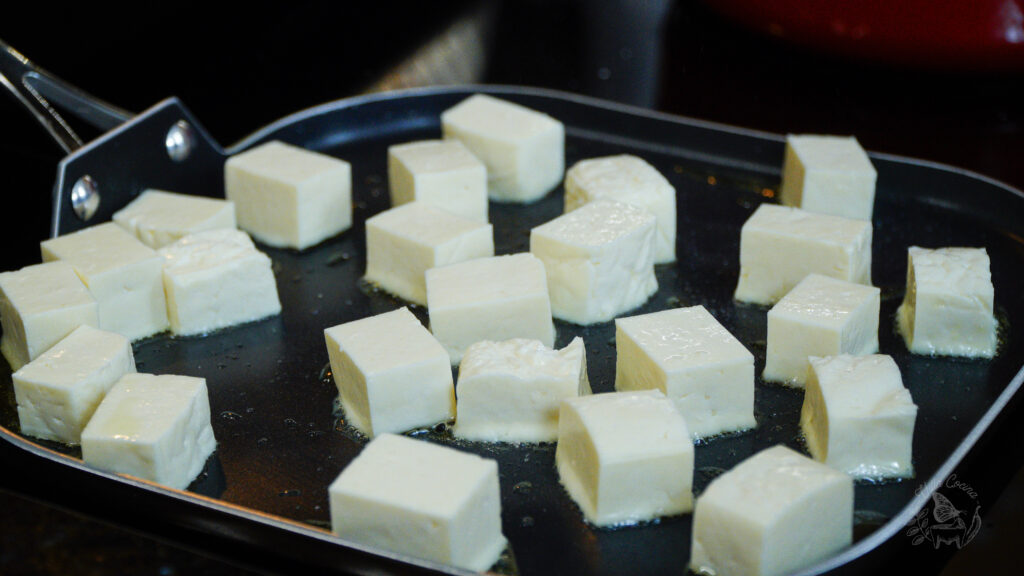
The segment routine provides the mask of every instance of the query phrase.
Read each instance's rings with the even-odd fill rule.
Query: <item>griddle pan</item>
[[[133,345],[139,371],[206,377],[218,447],[201,476],[185,492],[91,469],[81,464],[79,450],[20,436],[9,369],[0,367],[0,448],[7,485],[49,502],[247,564],[329,574],[459,574],[457,570],[342,541],[329,534],[327,486],[366,443],[337,410],[323,333],[325,327],[391,310],[406,304],[363,283],[366,218],[389,207],[385,149],[392,144],[440,136],[439,113],[474,93],[484,92],[548,113],[566,124],[566,165],[585,158],[630,152],[647,160],[669,179],[678,192],[678,263],[657,267],[659,290],[636,314],[701,303],[754,353],[758,375],[765,361],[766,308],[736,304],[731,297],[737,280],[740,226],[760,203],[774,201],[784,149],[784,137],[658,113],[549,90],[498,86],[461,86],[369,95],[336,101],[286,117],[230,147],[219,147],[177,98],[164,101],[69,154],[58,166],[51,235],[67,233],[104,220],[147,187],[215,197],[223,196],[223,163],[229,155],[275,139],[340,157],[353,165],[354,224],[351,230],[303,252],[262,247],[272,259],[283,308],[281,316],[199,337],[156,336]],[[856,560],[901,532],[1022,385],[1024,342],[1014,331],[1024,322],[1024,195],[1005,184],[953,167],[882,154],[870,154],[878,173],[872,277],[881,290],[880,349],[894,357],[919,409],[913,449],[916,477],[904,481],[856,484],[855,545],[806,573],[843,572]],[[688,564],[692,515],[684,515],[622,529],[596,529],[588,525],[556,479],[553,444],[529,445],[475,443],[455,440],[446,426],[408,432],[412,436],[497,459],[500,471],[503,529],[511,545],[494,571],[513,574],[682,574]],[[894,314],[905,289],[906,249],[910,246],[984,246],[991,256],[1000,339],[998,355],[990,361],[910,355],[894,330]],[[781,442],[802,451],[798,421],[803,392],[757,380],[755,430],[705,441],[696,447],[695,491],[699,494],[714,477],[761,449]],[[531,206],[491,204],[497,254],[528,250],[529,229],[562,213],[561,187]],[[585,328],[557,322],[558,347],[581,335],[586,341],[588,369],[595,393],[613,390],[615,353],[612,322]],[[117,124],[119,113],[99,114],[84,95],[63,90],[65,103],[80,107],[96,125]],[[98,189],[101,201],[88,222],[77,216],[70,198],[75,193]],[[176,155],[168,154],[168,138],[177,140]],[[425,323],[425,309],[412,308]]]

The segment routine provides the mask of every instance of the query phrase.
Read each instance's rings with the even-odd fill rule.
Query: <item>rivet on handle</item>
[[[165,140],[165,144],[169,157],[176,162],[181,162],[188,158],[195,147],[196,139],[193,128],[185,120],[178,120],[168,131]]]
[[[71,201],[72,207],[75,213],[81,220],[86,221],[92,218],[99,206],[100,200],[99,188],[97,183],[90,175],[84,175],[76,181],[71,190]]]

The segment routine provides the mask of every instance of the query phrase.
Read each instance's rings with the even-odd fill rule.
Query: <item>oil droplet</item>
[[[513,486],[513,492],[519,494],[524,495],[528,495],[532,490],[533,486],[531,482],[527,481],[521,481]]]
[[[284,420],[284,424],[288,427],[293,429],[297,427],[298,423],[295,419],[291,418],[287,418]]]
[[[529,528],[535,526],[535,519],[531,516],[524,516],[521,520],[521,526],[525,528]]]
[[[290,489],[279,492],[279,496],[286,497],[296,497],[301,496],[301,491],[297,489]]]
[[[230,411],[224,411],[220,413],[221,418],[226,420],[233,421],[241,420],[243,417],[242,415],[236,412]]]
[[[264,437],[260,437],[256,442],[256,444],[258,448],[262,448],[266,446],[269,442],[268,438]]]

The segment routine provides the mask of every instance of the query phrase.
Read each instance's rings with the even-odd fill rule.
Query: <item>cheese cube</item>
[[[802,388],[807,378],[809,356],[830,356],[842,354],[861,355],[873,354],[878,351],[878,329],[880,309],[880,289],[852,283],[817,274],[810,274],[768,312],[766,362],[763,377],[766,381],[775,381]]]
[[[276,247],[289,247],[301,250],[317,244],[350,228],[352,221],[351,167],[347,162],[330,156],[277,141],[271,141],[231,157],[225,164],[225,197],[235,204],[238,227],[244,229],[260,242]]]
[[[448,352],[453,366],[459,363],[465,351],[471,344],[484,340],[500,341],[515,338],[537,339],[549,347],[553,346],[555,334],[544,264],[529,252],[511,255],[482,258],[430,269],[425,273],[430,329]]]
[[[501,531],[501,508],[497,461],[443,446],[392,434],[384,434],[369,442],[329,487],[329,494],[332,530],[343,539],[391,552],[481,572],[492,566],[504,550],[507,542]]]
[[[911,459],[913,433],[917,409],[909,392],[903,385],[899,369],[891,357],[886,355],[851,356],[840,355],[827,357],[811,357],[809,372],[801,415],[801,425],[810,454],[817,460],[854,477],[878,480],[890,477],[908,477],[914,473]]]
[[[406,307],[393,311],[341,324],[325,330],[325,336],[333,377],[339,392],[340,402],[349,424],[370,437],[389,432],[401,432],[450,420],[455,416],[454,386],[448,355],[437,341]]]
[[[597,198],[607,198],[647,209],[656,216],[655,264],[667,263],[675,261],[676,229],[676,191],[666,178],[647,162],[636,156],[623,154],[614,156],[588,159],[577,162],[566,172],[565,183],[564,209],[567,213]]]
[[[616,319],[616,390],[658,389],[672,400],[685,419],[691,435],[696,439],[754,427],[754,356],[702,306],[693,306]]]
[[[819,135],[787,135],[779,200],[786,205],[798,207],[811,212],[827,214],[862,220],[872,220],[877,173],[869,158],[855,137]]]
[[[41,242],[42,257],[44,261],[62,260],[70,263],[97,301],[100,328],[119,333],[134,341],[167,330],[168,324],[166,304],[162,281],[162,261],[156,252],[114,223],[109,222]]]
[[[740,275],[734,298],[740,301],[767,305],[776,302],[810,273],[822,274],[842,280],[863,284],[871,284],[871,261],[872,227],[870,222],[808,212],[800,209],[762,203],[741,228]]]
[[[132,373],[124,376],[111,388],[82,433],[82,453],[85,464],[110,472],[128,474],[176,489],[185,489],[200,473],[216,445],[210,421],[210,408],[205,378],[184,376]]]
[[[401,298],[420,305],[426,305],[425,271],[430,268],[494,255],[493,228],[491,224],[465,218],[416,200],[382,212],[366,220],[367,263],[366,280]]]
[[[482,222],[488,222],[487,170],[485,166],[458,140],[426,140],[395,145],[388,148],[388,174],[391,203],[395,206],[414,201],[420,201],[446,210],[464,217]]]
[[[0,273],[0,324],[3,330],[0,339],[0,350],[14,371],[40,355],[81,325],[99,326],[97,302],[70,265],[64,262],[52,262],[24,267],[17,271]]]
[[[80,444],[82,431],[106,393],[123,375],[136,371],[130,340],[121,335],[82,325],[47,351],[12,374],[21,431],[24,435],[76,445]]]
[[[852,543],[854,491],[852,478],[784,446],[779,445],[761,451],[714,479],[697,500],[694,513],[690,568],[693,572],[743,576],[774,576],[792,573],[826,559]]]
[[[911,352],[922,354],[991,358],[995,354],[997,345],[997,324],[993,314],[994,290],[991,278],[989,256],[984,248],[951,248],[929,249],[911,246],[908,251],[907,287],[904,300],[897,313],[897,326]]]
[[[562,123],[547,115],[516,104],[483,94],[474,94],[441,114],[443,138],[459,140],[486,166],[489,198],[497,201],[527,203],[543,197],[561,182],[564,172],[564,128]]]
[[[694,448],[686,423],[672,402],[658,390],[607,393],[564,399],[560,412],[556,464],[561,483],[582,511],[586,520],[597,526],[625,525],[691,511],[693,502],[692,490]]]
[[[231,201],[150,189],[145,191],[122,209],[114,213],[112,220],[132,234],[149,247],[157,249],[172,243],[191,233],[224,228],[232,229],[236,227],[234,204]]]
[[[233,229],[225,229],[195,233],[159,250],[164,262],[163,280],[172,332],[178,335],[191,335],[205,333],[221,328],[262,319],[280,313],[281,307],[269,256],[257,250],[246,232]]]
[[[610,200],[597,200],[532,229],[530,236],[530,252],[544,262],[554,318],[583,325],[608,321],[620,314],[638,307],[657,291],[658,285],[654,270],[655,216],[643,208]]]
[[[492,442],[551,442],[557,440],[559,407],[562,399],[590,393],[583,338],[577,337],[562,350],[552,350],[536,340],[514,339],[501,342],[484,341],[473,344],[467,350],[460,363],[457,390],[456,423],[453,431],[456,437]]]

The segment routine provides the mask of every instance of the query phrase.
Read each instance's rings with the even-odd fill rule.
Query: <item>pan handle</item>
[[[0,38],[0,83],[23,105],[51,136],[67,155],[82,147],[83,141],[52,105],[58,105],[69,114],[104,132],[122,124],[134,117],[132,113],[112,105],[93,96],[48,73],[29,60]]]

